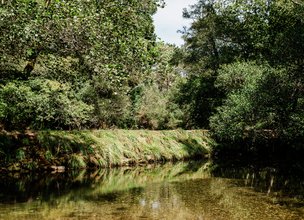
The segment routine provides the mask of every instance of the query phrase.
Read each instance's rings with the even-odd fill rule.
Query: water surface
[[[225,168],[214,166],[210,170],[211,162],[186,162],[173,164],[157,165],[150,165],[145,167],[127,168],[119,168],[95,171],[83,171],[79,173],[35,174],[20,174],[2,175],[0,182],[0,219],[113,219],[226,219],[252,219],[257,220],[286,219],[304,219],[304,182],[301,173],[287,173],[275,168],[268,167],[258,168]]]

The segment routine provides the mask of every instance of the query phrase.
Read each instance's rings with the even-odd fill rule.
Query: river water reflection
[[[221,168],[215,166],[210,170],[210,162],[182,162],[182,163],[159,165],[150,165],[145,167],[127,168],[119,168],[95,171],[83,171],[79,173],[64,173],[36,175],[16,174],[8,176],[1,176],[0,185],[0,219],[119,219],[205,219],[252,219],[257,220],[286,219],[304,219],[304,182],[301,173],[288,173],[272,168]]]

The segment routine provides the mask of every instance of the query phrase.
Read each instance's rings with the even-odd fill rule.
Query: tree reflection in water
[[[303,173],[271,167],[256,168],[232,167],[222,167],[206,161],[203,162],[195,162],[158,165],[152,165],[145,167],[105,169],[96,171],[82,171],[78,173],[64,173],[36,175],[15,174],[10,176],[2,176],[0,182],[0,219],[137,219],[141,218],[154,219],[303,219],[304,214],[303,191]]]

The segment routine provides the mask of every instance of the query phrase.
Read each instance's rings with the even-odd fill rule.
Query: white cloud
[[[159,9],[157,13],[153,16],[156,33],[159,38],[164,41],[168,43],[170,43],[178,45],[178,46],[183,44],[183,40],[181,38],[181,34],[176,32],[184,27],[182,26],[189,26],[191,22],[191,21],[187,19],[183,19],[182,14],[183,8],[187,8],[190,5],[194,4],[198,1],[196,0],[166,0],[166,7],[163,9]]]

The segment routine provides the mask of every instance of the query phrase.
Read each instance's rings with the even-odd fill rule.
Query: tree
[[[303,39],[303,5],[284,0],[272,1],[251,0],[231,1],[203,0],[192,6],[184,12],[185,17],[193,19],[194,21],[189,29],[184,32],[185,44],[184,48],[185,52],[185,62],[188,66],[188,79],[187,83],[182,85],[181,90],[181,96],[184,104],[193,103],[189,110],[193,116],[204,118],[205,123],[199,123],[199,126],[206,126],[209,116],[215,112],[216,106],[220,106],[225,97],[229,97],[229,91],[221,90],[220,92],[215,84],[221,66],[239,61],[245,62],[254,61],[258,64],[269,63],[270,67],[276,69],[286,69],[293,90],[289,92],[293,94],[289,99],[292,107],[293,105],[295,110],[303,94],[303,55],[300,51],[304,44]],[[192,95],[187,97],[187,91]],[[185,94],[187,98],[182,98]],[[282,116],[281,118],[290,118]],[[237,73],[237,77],[241,76]]]
[[[179,49],[173,45],[162,43],[164,42],[159,42],[156,47],[159,55],[149,75],[146,75],[145,80],[131,91],[132,107],[132,114],[135,121],[135,127],[139,128],[160,129],[172,129],[181,126],[181,122],[183,117],[183,113],[173,101],[177,93],[176,86],[182,78],[182,68],[179,64],[176,55],[179,51]]]
[[[23,0],[21,1],[10,0],[2,2],[0,12],[1,19],[0,28],[0,82],[3,86],[2,90],[9,82],[19,80],[17,88],[21,88],[20,83],[27,87],[29,82],[38,79],[42,79],[37,81],[50,80],[57,82],[63,87],[69,83],[73,96],[80,102],[93,107],[93,119],[90,126],[99,126],[104,123],[110,126],[118,121],[123,107],[129,99],[128,92],[143,80],[143,76],[148,72],[155,61],[156,54],[155,45],[155,37],[152,17],[161,1],[156,0],[134,1],[84,1],[78,0],[62,1]],[[114,104],[117,108],[116,120],[112,121],[112,116],[106,117],[110,110],[105,109]],[[2,106],[10,107],[10,103],[6,103],[4,98]]]
[[[304,137],[303,132],[303,100],[304,96],[303,83],[303,54],[299,52],[303,45],[303,23],[303,5],[299,5],[289,1],[270,1],[263,4],[266,9],[264,19],[251,20],[246,16],[242,18],[244,23],[250,23],[246,26],[253,27],[258,26],[264,22],[262,32],[258,28],[256,33],[261,33],[261,41],[252,41],[254,55],[251,59],[256,61],[256,63],[238,63],[222,66],[215,84],[227,94],[227,98],[222,106],[218,107],[217,112],[211,119],[211,127],[219,141],[228,142],[251,142],[256,146],[261,143],[278,140],[282,143],[301,143]],[[255,7],[260,1],[253,1]],[[247,43],[251,41],[246,40]]]

